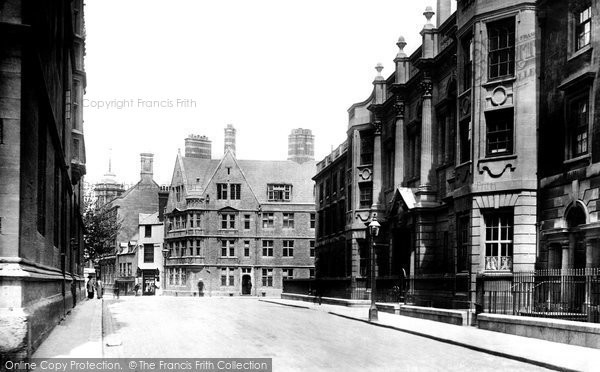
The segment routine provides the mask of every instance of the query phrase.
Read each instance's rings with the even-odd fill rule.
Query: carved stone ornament
[[[401,100],[396,100],[394,103],[394,108],[396,112],[396,116],[399,117],[403,117],[405,108],[404,102],[400,101]]]
[[[372,172],[370,168],[363,168],[363,169],[359,171],[359,177],[364,181],[369,181],[371,180]]]
[[[426,80],[421,82],[420,83],[420,87],[424,97],[427,96],[431,96],[433,88],[433,85],[431,81]]]
[[[381,121],[377,121],[379,120],[375,121],[374,120],[373,125],[375,130],[375,134],[378,135],[380,135],[382,130],[382,125]]]

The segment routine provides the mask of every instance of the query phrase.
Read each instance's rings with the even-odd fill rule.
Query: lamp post
[[[376,271],[375,258],[375,247],[374,238],[378,235],[379,229],[381,225],[377,221],[376,216],[373,216],[371,223],[368,225],[369,235],[370,250],[371,268],[370,272],[371,290],[371,304],[369,310],[369,321],[378,321],[378,313],[376,305],[376,276],[375,269]]]
[[[162,291],[162,295],[165,295],[166,285],[167,285],[166,264],[167,256],[168,258],[169,249],[165,248],[162,249],[163,259],[163,281],[162,286],[163,290]]]

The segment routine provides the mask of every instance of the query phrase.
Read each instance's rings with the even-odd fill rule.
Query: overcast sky
[[[419,32],[425,23],[423,12],[427,5],[435,6],[434,0],[212,0],[87,0],[85,12],[87,33],[86,54],[87,89],[84,102],[84,126],[86,141],[88,182],[97,182],[108,169],[109,149],[112,149],[112,168],[121,182],[134,183],[139,179],[139,152],[155,153],[154,179],[161,184],[169,184],[178,148],[184,153],[184,138],[191,133],[209,136],[212,141],[212,158],[220,158],[223,152],[223,128],[231,122],[237,130],[237,158],[282,160],[287,158],[287,136],[293,128],[309,128],[315,136],[315,156],[318,161],[346,139],[347,110],[353,103],[362,101],[370,95],[377,62],[383,63],[386,78],[393,72],[397,38],[402,34],[408,42],[406,51],[411,54],[421,42]],[[162,101],[157,105],[146,101]]]

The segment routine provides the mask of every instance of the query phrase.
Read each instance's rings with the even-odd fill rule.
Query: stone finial
[[[375,79],[376,80],[384,80],[384,79],[381,73],[384,67],[383,66],[381,63],[377,63],[376,67],[375,68],[378,74],[377,75]]]
[[[407,44],[404,37],[402,36],[400,36],[396,44],[398,46],[399,50],[399,51],[396,57],[399,58],[404,58],[407,56],[405,52],[404,53],[404,48]]]
[[[427,6],[423,14],[426,18],[427,19],[427,23],[425,24],[424,29],[430,29],[434,28],[434,27],[431,21],[432,18],[435,13],[432,8],[431,6]]]

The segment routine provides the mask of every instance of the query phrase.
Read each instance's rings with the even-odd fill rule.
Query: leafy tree
[[[99,207],[90,196],[85,199],[85,209],[83,219],[85,227],[84,238],[84,257],[87,263],[90,261],[95,262],[102,256],[113,253],[115,249],[115,244],[118,232],[120,228],[120,224],[117,220],[116,209],[110,208],[110,204]]]

